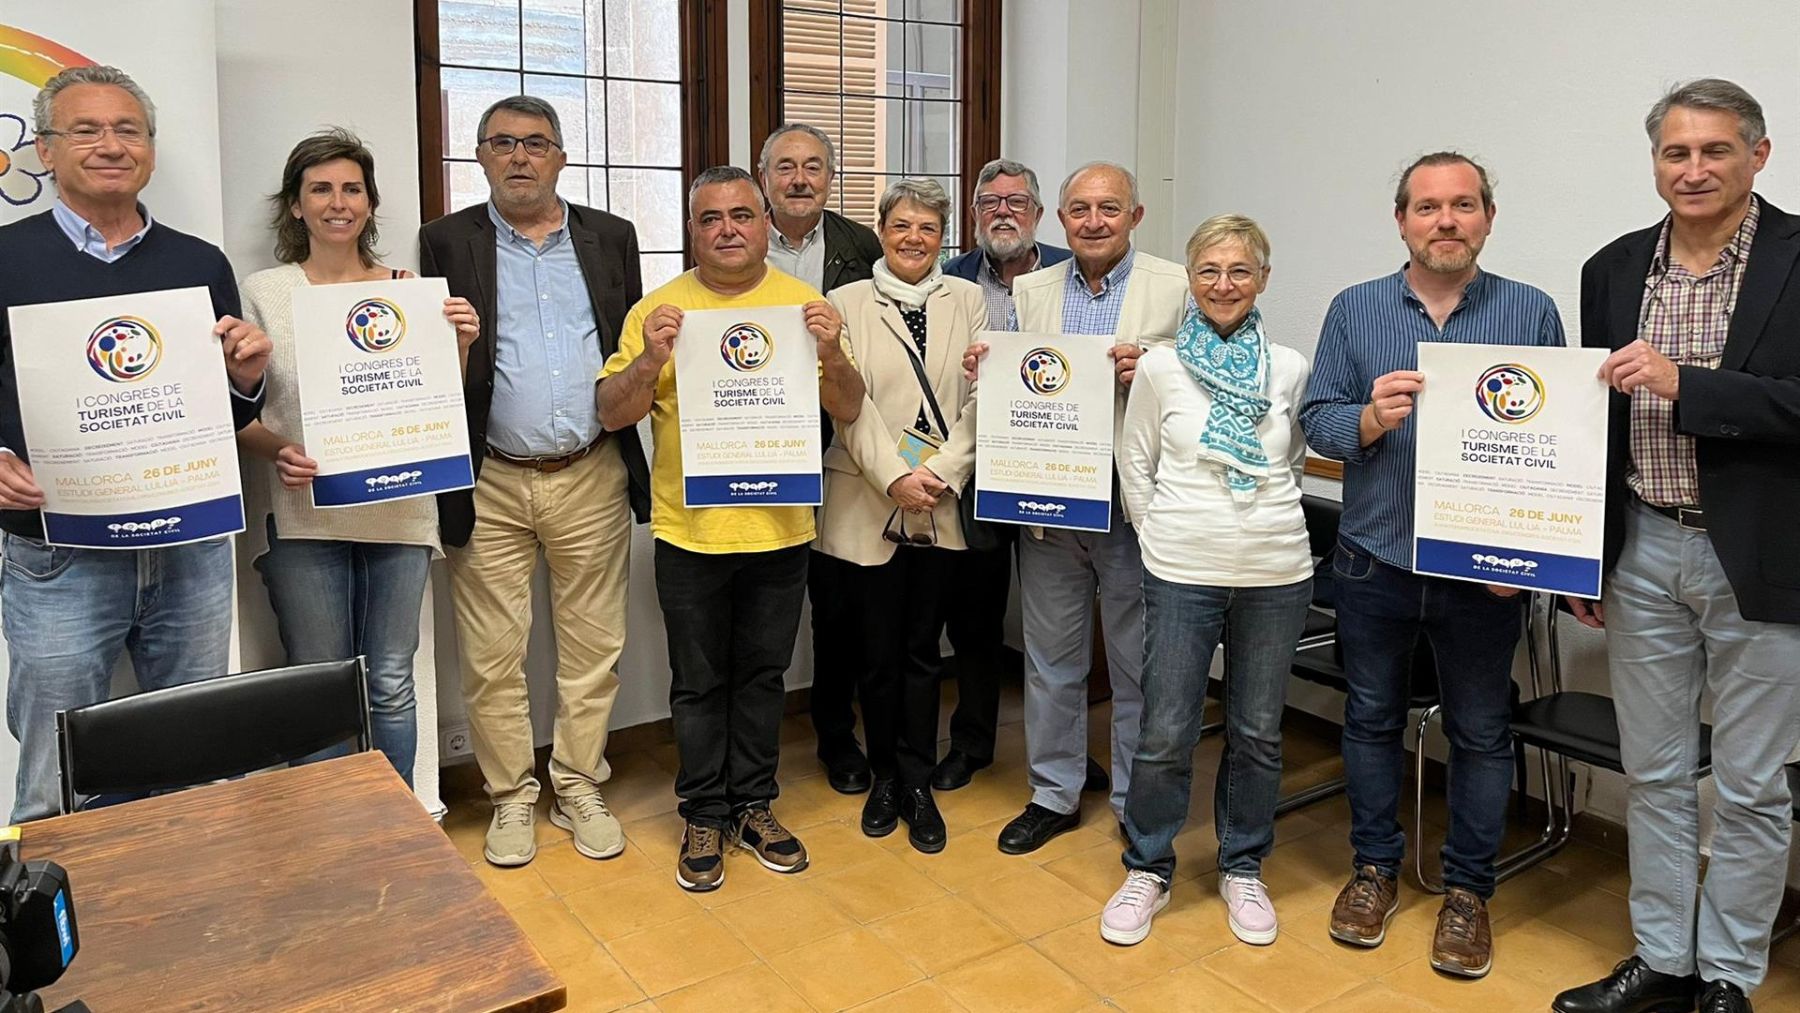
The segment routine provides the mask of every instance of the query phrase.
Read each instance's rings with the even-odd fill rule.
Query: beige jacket
[[[903,429],[914,424],[925,401],[906,349],[915,346],[898,307],[866,280],[833,289],[827,297],[844,318],[853,355],[868,387],[858,420],[838,427],[838,437],[824,455],[824,495],[818,518],[817,550],[858,565],[871,566],[888,562],[898,547],[881,536],[895,503],[885,493],[890,484],[911,472],[896,450]],[[987,325],[986,303],[979,285],[948,276],[926,300],[927,338],[924,365],[950,434],[927,466],[954,490],[961,491],[973,471],[975,446],[975,391],[962,372],[962,352]],[[963,550],[956,496],[946,494],[933,511],[939,547]],[[930,530],[931,522],[919,515],[908,518],[906,531]],[[926,417],[936,424],[927,406]]]
[[[1135,344],[1146,348],[1174,344],[1190,290],[1185,269],[1180,265],[1137,250],[1127,283],[1116,334],[1111,344]],[[1019,332],[1062,334],[1065,289],[1076,262],[1072,259],[1017,277],[1013,290]],[[1120,457],[1128,390],[1123,384],[1115,384],[1114,460]],[[1041,528],[1032,527],[1033,534],[1041,536]]]

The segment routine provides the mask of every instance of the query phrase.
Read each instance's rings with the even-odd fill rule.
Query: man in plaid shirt
[[[1570,600],[1577,619],[1607,631],[1609,664],[1629,793],[1627,814],[1635,952],[1604,979],[1558,995],[1553,1008],[1564,1013],[1700,1009],[1704,1013],[1744,1012],[1767,967],[1771,924],[1782,901],[1793,810],[1783,765],[1800,738],[1800,533],[1791,516],[1800,499],[1800,285],[1792,280],[1800,253],[1800,222],[1751,191],[1770,151],[1760,104],[1735,83],[1707,78],[1679,86],[1660,99],[1646,119],[1658,191],[1671,210],[1661,223],[1609,243],[1584,266],[1581,293],[1584,346],[1612,348],[1600,374],[1612,387],[1606,532],[1607,581],[1600,602]],[[1702,690],[1713,697],[1712,767],[1717,789],[1708,872],[1700,882],[1698,781]]]

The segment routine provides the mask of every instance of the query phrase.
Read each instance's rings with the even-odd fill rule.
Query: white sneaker
[[[1124,883],[1104,908],[1100,923],[1100,934],[1105,941],[1120,945],[1135,945],[1148,936],[1155,915],[1168,905],[1169,899],[1168,885],[1159,877],[1147,871],[1130,870]]]
[[[490,864],[508,867],[525,865],[533,859],[536,851],[533,802],[503,802],[495,805],[484,847],[484,856]]]
[[[1276,914],[1264,883],[1259,878],[1224,874],[1219,877],[1219,891],[1226,904],[1230,928],[1238,939],[1251,945],[1268,945],[1276,939],[1278,931]]]

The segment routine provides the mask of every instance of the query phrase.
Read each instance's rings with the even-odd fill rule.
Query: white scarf
[[[934,264],[930,272],[918,284],[909,284],[892,273],[883,257],[875,262],[872,268],[872,281],[877,291],[906,308],[917,309],[923,306],[927,298],[942,285],[944,277],[940,264]]]

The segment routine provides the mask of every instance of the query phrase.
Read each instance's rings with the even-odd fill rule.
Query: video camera
[[[44,1004],[34,991],[54,983],[68,967],[79,948],[77,922],[66,871],[58,864],[45,860],[21,861],[19,827],[0,828],[0,1013],[45,1013]],[[58,1013],[89,1013],[85,1005],[78,1002],[62,1008]]]

